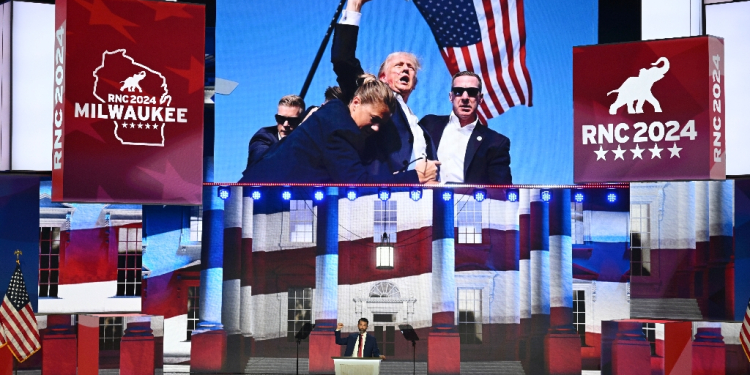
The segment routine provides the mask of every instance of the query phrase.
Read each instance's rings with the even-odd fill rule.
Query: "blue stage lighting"
[[[227,200],[231,195],[231,191],[229,187],[222,186],[218,188],[218,197],[222,199],[223,200]]]
[[[389,189],[387,188],[380,188],[378,191],[378,198],[382,201],[386,201],[390,199],[391,193]]]
[[[357,190],[354,188],[348,188],[346,192],[346,197],[351,201],[353,201],[357,199],[358,195]]]
[[[251,198],[254,200],[259,200],[261,198],[261,194],[260,190],[253,190],[251,193]]]
[[[442,199],[447,202],[451,200],[453,197],[453,192],[450,190],[444,190],[442,194]]]
[[[574,194],[574,198],[575,202],[580,203],[582,203],[584,199],[584,195],[582,192],[578,192]]]
[[[324,199],[325,195],[324,191],[321,189],[316,189],[313,195],[315,200],[317,201],[321,201]]]
[[[519,193],[518,189],[506,189],[506,200],[510,202],[517,202],[519,198]]]
[[[607,201],[611,203],[612,203],[616,202],[617,198],[617,194],[615,192],[611,192],[607,194]]]
[[[282,199],[285,200],[290,200],[292,195],[290,190],[284,190],[282,193]]]
[[[552,198],[552,194],[551,190],[547,189],[543,189],[540,193],[540,197],[543,202],[549,202]]]
[[[484,189],[475,189],[474,192],[474,197],[475,201],[480,202],[482,202],[487,196],[487,191]]]
[[[414,201],[418,201],[422,198],[423,194],[423,192],[422,188],[411,188],[410,191],[410,198]]]

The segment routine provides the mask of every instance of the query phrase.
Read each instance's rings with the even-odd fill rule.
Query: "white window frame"
[[[189,237],[189,241],[193,243],[201,243],[202,239],[203,208],[202,206],[194,206],[190,208],[188,232]]]
[[[483,322],[482,315],[482,298],[483,292],[482,288],[462,287],[457,288],[456,311],[457,326],[459,331],[461,345],[480,345],[484,343],[484,339],[482,333]],[[475,331],[473,340],[477,338],[479,342],[465,342],[464,337],[469,337],[469,334],[461,333],[461,325],[471,325],[473,324]],[[462,319],[461,311],[474,312],[473,322],[467,319]]]
[[[295,288],[289,288],[287,297],[289,303],[289,300],[294,300],[294,307],[287,306],[287,341],[293,342],[295,340],[294,336],[304,323],[312,323],[313,317],[313,288],[301,288],[297,287]],[[298,313],[308,311],[307,315],[309,319],[296,319]],[[302,308],[298,309],[297,300],[302,301]],[[310,302],[306,305],[304,302],[308,300]],[[297,295],[298,291],[301,295],[301,298]],[[290,316],[294,317],[295,319],[289,319]],[[293,326],[293,330],[289,328]],[[307,341],[308,339],[303,340]]]
[[[630,208],[630,224],[629,237],[631,256],[631,276],[640,277],[648,277],[653,275],[653,263],[651,259],[651,239],[652,235],[651,228],[651,206],[647,203],[631,203]],[[639,252],[641,260],[638,261],[639,267],[637,273],[633,257],[637,250]],[[634,246],[633,236],[636,234],[640,236],[640,246]],[[648,274],[644,275],[645,270]]]
[[[315,213],[312,200],[290,200],[289,223],[289,241],[292,243],[313,243],[315,240]]]
[[[117,282],[117,291],[116,296],[121,297],[140,297],[142,294],[142,231],[142,226],[139,222],[139,226],[130,226],[118,227],[117,236],[117,250],[118,258],[117,271],[118,275]],[[135,259],[135,263],[132,267],[128,265],[128,260],[131,256]],[[120,267],[120,257],[125,256],[125,267]],[[120,281],[119,272],[126,272],[122,281]],[[133,292],[129,294],[128,289],[128,285],[133,285]],[[139,256],[141,260],[141,267],[137,267]],[[131,271],[135,272],[135,277],[129,277]],[[122,294],[119,290],[120,285],[124,285]],[[125,241],[123,241],[123,231],[125,231]],[[135,233],[135,238],[131,238],[131,233]]]
[[[60,262],[59,262],[62,251],[62,243],[60,239],[63,232],[62,228],[55,226],[40,226],[39,248],[39,281],[38,279],[39,295],[40,298],[57,298],[59,291],[60,267]],[[41,232],[45,229],[49,229],[50,237],[48,240],[43,240]],[[48,256],[48,267],[44,268],[42,266],[42,257]],[[46,253],[42,249],[43,242],[47,242],[49,247],[50,252]],[[52,267],[52,260],[53,256],[56,256],[58,261],[56,269]],[[55,241],[57,244],[57,254],[53,254],[52,247],[53,249]],[[47,271],[47,277],[45,281],[42,277],[42,272]],[[47,285],[47,292],[42,294],[42,286]],[[53,284],[56,286],[54,293],[51,293]],[[53,238],[56,230],[57,239]]]
[[[455,220],[458,233],[457,243],[462,244],[483,244],[482,229],[482,222],[483,216],[482,207],[483,202],[478,202],[471,198],[456,204],[457,209],[455,213]]]
[[[571,234],[572,244],[577,245],[583,245],[585,241],[584,240],[584,225],[583,202],[571,202]]]
[[[398,223],[398,205],[396,199],[390,199],[386,201],[382,201],[376,198],[373,205],[373,243],[380,243],[383,239],[383,233],[387,233],[389,242],[394,245],[397,241]]]

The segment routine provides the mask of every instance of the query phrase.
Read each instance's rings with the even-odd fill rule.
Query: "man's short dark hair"
[[[452,78],[451,85],[452,85],[456,78],[460,77],[461,76],[469,76],[474,77],[478,80],[479,84],[478,89],[479,87],[480,93],[482,89],[482,80],[480,76],[473,72],[469,71],[460,71],[452,76]]]
[[[358,324],[363,321],[364,322],[369,326],[369,322],[367,318],[363,317],[358,320]]]
[[[340,99],[343,95],[341,88],[338,86],[329,86],[325,91],[324,93],[325,101],[329,101],[335,99]]]
[[[301,113],[305,110],[306,106],[304,100],[300,96],[296,95],[286,95],[280,99],[278,105],[281,106],[295,107],[299,108],[299,112]]]

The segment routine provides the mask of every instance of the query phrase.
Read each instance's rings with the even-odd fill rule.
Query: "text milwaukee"
[[[74,117],[122,120],[187,123],[186,116],[188,109],[186,108],[139,106],[116,104],[88,103],[81,104],[75,102],[75,108]]]

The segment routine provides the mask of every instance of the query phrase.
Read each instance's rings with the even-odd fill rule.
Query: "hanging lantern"
[[[389,241],[389,237],[387,233],[383,233],[382,237],[381,242],[376,248],[376,269],[393,269],[394,261],[394,248]]]

